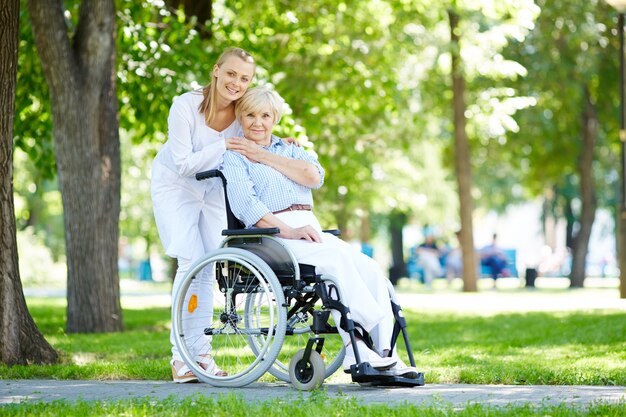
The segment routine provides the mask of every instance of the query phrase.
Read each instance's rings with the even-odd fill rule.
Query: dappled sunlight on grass
[[[95,363],[97,359],[96,355],[92,353],[78,352],[80,353],[75,354],[71,356],[71,362],[77,365],[83,365],[91,363]]]
[[[607,347],[602,349],[578,344],[528,346],[519,348],[508,347],[497,344],[490,346],[483,344],[474,344],[427,353],[427,355],[420,355],[420,363],[425,364],[426,375],[440,383],[533,384],[561,384],[572,385],[576,384],[603,385],[622,385],[626,382],[624,368],[626,364],[621,351],[612,351]],[[433,368],[428,368],[428,364],[435,364]]]
[[[538,384],[589,384],[594,385],[615,384],[626,385],[626,362],[623,336],[626,332],[626,313],[612,311],[509,314],[499,314],[489,317],[439,313],[426,314],[422,312],[408,311],[406,315],[411,329],[411,338],[418,367],[425,372],[427,382],[467,383]]]

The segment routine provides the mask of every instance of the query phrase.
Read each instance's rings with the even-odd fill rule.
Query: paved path
[[[568,386],[529,386],[452,384],[448,385],[430,385],[412,388],[364,388],[354,384],[329,384],[324,385],[330,398],[347,396],[356,398],[358,402],[365,404],[372,403],[430,405],[449,403],[456,407],[463,407],[474,402],[490,406],[504,406],[510,404],[562,404],[582,406],[598,401],[611,403],[626,402],[626,387]],[[171,396],[182,398],[199,394],[210,396],[225,395],[234,392],[249,401],[264,401],[278,398],[282,399],[308,397],[309,392],[302,393],[283,383],[255,383],[243,388],[234,389],[215,388],[206,384],[177,384],[161,381],[73,381],[42,380],[0,380],[0,404],[23,402],[48,402],[58,400],[74,401],[81,399],[86,401],[103,400],[122,400],[147,397],[161,399]]]

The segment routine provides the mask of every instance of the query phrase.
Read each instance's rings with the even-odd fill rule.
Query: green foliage
[[[36,185],[40,185],[45,180],[52,180],[55,176],[55,167],[52,134],[52,120],[48,88],[38,59],[25,2],[23,0],[20,5],[20,37],[18,53],[18,64],[14,127],[14,143],[16,147],[24,151],[37,169],[34,179]]]
[[[191,88],[198,88],[209,82],[212,64],[217,58],[216,54],[210,52],[193,27],[193,22],[188,22],[181,15],[182,11],[171,10],[162,2],[148,1],[116,0],[117,18],[118,98],[120,102],[120,128],[129,132],[134,144],[146,141],[164,142],[166,138],[168,112],[173,98]],[[148,153],[147,158],[155,155]]]
[[[382,191],[381,185],[371,180],[373,164],[389,158],[385,150],[397,147],[381,138],[381,126],[385,124],[388,131],[394,130],[389,124],[390,118],[397,118],[401,95],[397,91],[394,71],[398,57],[392,31],[395,18],[389,4],[379,2],[347,2],[339,3],[328,1],[305,4],[293,1],[281,2],[263,1],[252,10],[235,3],[233,11],[217,8],[214,21],[216,43],[236,43],[249,50],[256,56],[261,66],[260,76],[267,74],[266,82],[272,83],[291,106],[296,122],[306,128],[306,132],[327,171],[326,186],[316,194],[322,212],[329,212],[340,218],[339,224],[358,207],[369,208],[373,198]],[[404,142],[401,137],[396,140],[398,146]]]
[[[122,176],[121,209],[119,223],[122,236],[130,238],[132,244],[140,240],[144,240],[146,249],[142,256],[146,258],[151,254],[152,245],[159,242],[158,235],[153,218],[150,189],[150,177],[152,160],[160,144],[148,141],[132,143],[132,135],[125,131],[120,131],[120,138],[123,151],[121,156],[122,160]]]
[[[616,132],[618,117],[619,99],[618,38],[614,30],[616,13],[603,1],[597,0],[586,2],[554,2],[538,0],[537,4],[542,10],[531,33],[524,42],[515,42],[506,50],[510,56],[528,69],[528,75],[516,83],[521,93],[532,97],[537,101],[535,105],[518,113],[517,119],[521,129],[511,138],[515,145],[510,148],[509,163],[513,163],[531,194],[540,195],[546,187],[555,186],[558,190],[566,192],[570,175],[576,175],[578,161],[581,150],[582,113],[584,108],[583,97],[584,88],[589,90],[593,102],[596,107],[599,121],[599,136],[595,151],[594,174],[600,205],[614,206],[618,176],[616,170],[619,152]],[[577,196],[569,196],[569,200]]]
[[[61,201],[56,180],[56,171],[52,133],[52,120],[48,89],[39,63],[31,29],[26,5],[22,2],[20,6],[20,33],[14,127],[14,178],[13,178],[17,228],[21,230],[29,228],[43,240],[50,250],[54,260],[58,260],[64,252],[64,239]]]
[[[14,176],[13,180],[15,185],[14,197],[16,224],[19,232],[28,231],[40,237],[50,251],[54,261],[58,261],[65,252],[63,214],[61,198],[55,176],[47,179],[37,166],[35,161],[27,155],[19,148],[15,148],[13,161],[14,167]]]
[[[470,145],[470,157],[474,178],[473,194],[477,199],[478,205],[491,209],[501,209],[523,197],[517,189],[520,179],[508,151],[510,134],[521,129],[513,117],[519,110],[532,105],[533,101],[513,88],[513,80],[522,78],[526,73],[525,69],[515,61],[505,57],[503,51],[507,44],[514,40],[522,42],[529,32],[539,11],[532,1],[508,2],[480,1],[460,1],[446,2],[435,7],[428,1],[402,3],[416,3],[417,10],[425,14],[418,19],[410,15],[405,27],[405,36],[411,39],[415,46],[409,53],[405,64],[414,71],[407,77],[406,86],[415,88],[410,106],[420,111],[418,117],[426,120],[425,138],[434,138],[444,145],[444,167],[452,169],[455,149],[452,139],[450,28],[447,10],[452,9],[459,17],[460,54],[463,77],[466,81],[466,131]]]

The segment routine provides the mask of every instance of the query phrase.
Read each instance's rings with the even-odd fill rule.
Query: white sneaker
[[[416,368],[411,366],[407,366],[402,360],[396,357],[392,357],[397,361],[395,365],[388,371],[394,374],[393,375],[411,379],[414,379],[418,377],[418,372]]]
[[[397,361],[397,358],[388,357],[383,359],[380,355],[368,348],[366,344],[362,340],[358,340],[356,345],[359,350],[359,354],[361,362],[368,362],[374,369],[381,370],[387,370],[393,368]],[[350,373],[350,366],[356,363],[356,359],[354,354],[354,350],[349,347],[346,350],[346,354],[342,364],[345,373]]]

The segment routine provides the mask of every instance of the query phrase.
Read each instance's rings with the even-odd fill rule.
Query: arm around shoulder
[[[323,178],[321,172],[315,164],[305,160],[293,158],[272,153],[268,151],[264,151],[261,156],[259,162],[271,167],[275,169],[295,182],[301,185],[311,188],[320,188]]]

